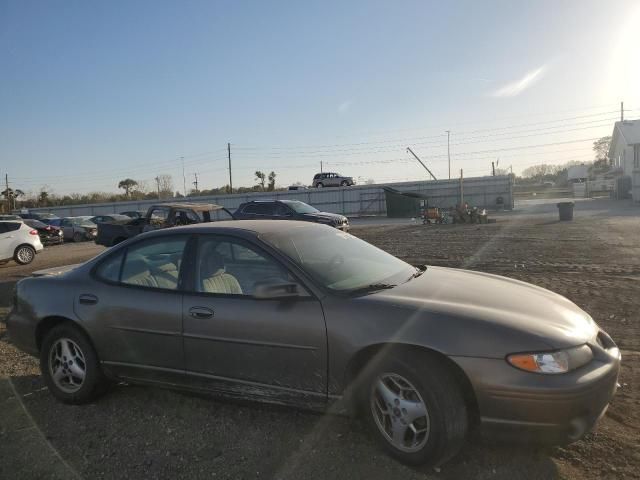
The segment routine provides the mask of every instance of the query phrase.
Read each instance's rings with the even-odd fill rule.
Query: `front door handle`
[[[214,313],[211,309],[205,307],[201,307],[195,306],[197,307],[192,307],[189,309],[189,313],[192,318],[199,319],[205,319],[213,317]]]
[[[81,294],[79,297],[79,303],[83,305],[94,305],[98,303],[98,297],[94,295],[90,294]]]

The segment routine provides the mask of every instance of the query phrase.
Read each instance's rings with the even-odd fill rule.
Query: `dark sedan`
[[[234,218],[240,220],[251,220],[268,219],[291,220],[306,221],[328,225],[344,231],[348,231],[350,226],[348,218],[343,215],[333,213],[323,212],[303,202],[296,200],[260,200],[248,202],[241,204],[234,214]]]
[[[86,403],[102,393],[108,381],[122,381],[213,392],[233,397],[324,409],[335,403],[361,413],[373,433],[392,456],[411,464],[444,462],[460,449],[472,425],[511,429],[522,439],[528,431],[552,442],[575,441],[589,431],[605,410],[616,389],[621,356],[614,342],[585,312],[561,295],[522,282],[484,273],[438,267],[414,267],[349,234],[307,222],[261,221],[233,221],[187,226],[147,233],[122,243],[82,265],[42,272],[18,282],[13,307],[6,321],[10,339],[23,350],[39,356],[43,377],[51,393],[65,403]]]
[[[51,225],[46,224],[38,220],[32,219],[24,219],[23,222],[37,231],[43,245],[47,245],[60,244],[64,242],[63,232],[61,228]]]

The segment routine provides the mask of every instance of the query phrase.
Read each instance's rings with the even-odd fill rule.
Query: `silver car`
[[[355,185],[355,183],[352,177],[343,176],[338,173],[332,172],[324,172],[322,173],[318,173],[314,176],[312,186],[317,188],[328,187],[334,187],[341,186],[343,187]]]
[[[69,217],[63,218],[60,222],[60,228],[62,229],[64,238],[65,241],[72,240],[75,242],[80,242],[86,240],[95,240],[97,233],[97,225],[90,220],[91,216],[79,216],[77,217]]]

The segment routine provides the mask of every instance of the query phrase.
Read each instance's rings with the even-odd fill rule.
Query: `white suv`
[[[32,262],[37,252],[44,250],[37,231],[20,221],[0,221],[0,263],[5,263],[13,258],[18,263],[24,265]]]

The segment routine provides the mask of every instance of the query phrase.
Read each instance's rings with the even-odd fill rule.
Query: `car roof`
[[[226,231],[241,231],[257,235],[271,233],[280,233],[296,229],[316,230],[333,228],[326,225],[303,221],[283,220],[223,220],[225,221],[208,222],[185,226],[156,230],[144,235],[162,235],[169,232],[177,234],[182,233],[223,233]]]
[[[158,207],[181,208],[186,208],[191,209],[195,211],[211,211],[220,210],[224,208],[223,206],[215,204],[199,203],[177,202],[171,203],[164,203],[151,206],[154,208]]]

